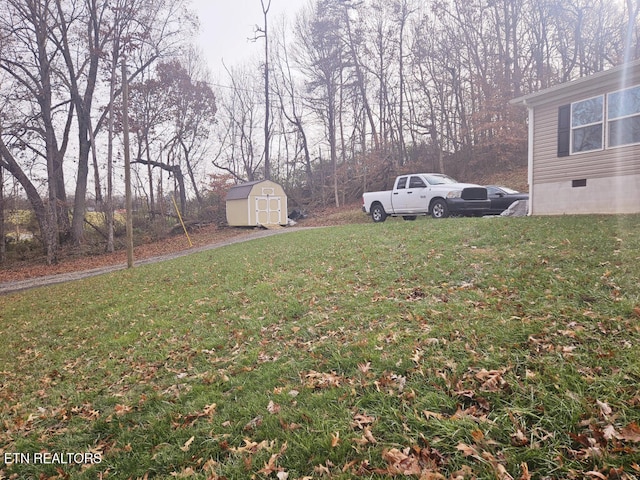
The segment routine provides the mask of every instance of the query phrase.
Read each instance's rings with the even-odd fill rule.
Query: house
[[[227,223],[231,226],[256,226],[287,225],[287,197],[282,186],[268,179],[240,184],[232,187],[226,197],[226,211]]]
[[[640,61],[634,61],[611,69],[514,99],[510,104],[526,106],[529,116],[529,143],[528,147],[529,185],[529,215],[640,213]]]

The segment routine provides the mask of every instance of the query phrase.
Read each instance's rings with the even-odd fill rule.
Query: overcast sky
[[[192,7],[199,16],[200,21],[199,44],[214,78],[221,78],[225,76],[221,60],[229,67],[248,61],[253,56],[261,55],[265,44],[260,41],[252,42],[247,39],[254,37],[255,25],[263,25],[263,14],[260,0],[192,0]],[[292,20],[294,15],[308,0],[271,0],[271,5],[268,16],[269,25],[273,27],[283,14]]]

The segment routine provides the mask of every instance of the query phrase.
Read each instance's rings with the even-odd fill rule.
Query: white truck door
[[[396,185],[392,193],[392,201],[394,213],[402,213],[407,211],[409,207],[409,203],[410,197],[407,192],[408,180],[409,176],[404,176],[397,179]]]
[[[407,203],[406,204],[406,211],[414,213],[424,213],[428,207],[426,199],[426,184],[421,177],[413,175],[409,179],[409,183],[406,192]]]

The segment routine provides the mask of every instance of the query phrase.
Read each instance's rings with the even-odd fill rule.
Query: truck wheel
[[[446,202],[442,199],[435,199],[431,206],[431,214],[434,219],[448,218],[449,214],[448,209]]]
[[[384,222],[386,219],[387,215],[383,208],[381,204],[377,203],[371,207],[371,214],[372,220],[376,223]]]

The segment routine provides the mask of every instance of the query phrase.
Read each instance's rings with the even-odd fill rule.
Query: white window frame
[[[606,107],[606,101],[607,97],[604,93],[600,95],[597,95],[576,101],[571,103],[570,122],[570,155],[578,155],[597,151],[601,151],[605,149],[605,130],[607,126],[606,115],[607,112]],[[602,109],[601,118],[599,121],[581,125],[574,127],[573,123],[574,107],[576,104],[584,102],[598,98],[602,98]],[[587,150],[574,151],[574,131],[587,128],[597,125],[601,125],[601,140],[600,147]]]
[[[640,85],[636,85],[626,88],[613,91],[607,93],[606,102],[606,122],[607,128],[606,149],[612,149],[621,148],[640,144],[640,139],[636,142],[619,144],[619,145],[610,145],[611,137],[611,130],[610,126],[612,122],[617,121],[628,119],[636,117],[640,118],[640,109],[635,113],[627,115],[620,116],[612,118],[609,115],[609,100],[612,95],[622,92],[635,89],[640,89]]]

